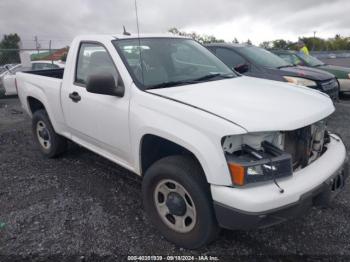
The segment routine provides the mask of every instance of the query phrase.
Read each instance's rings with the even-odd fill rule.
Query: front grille
[[[324,91],[328,91],[330,90],[337,89],[338,87],[338,83],[336,79],[333,79],[329,80],[320,82],[321,85]]]
[[[285,133],[284,142],[284,150],[290,154],[292,155],[292,159],[293,169],[295,169],[299,167],[304,167],[308,164],[310,155],[311,143],[311,127],[309,126],[307,127]]]
[[[317,159],[323,152],[324,146],[324,138],[326,134],[324,120],[317,123],[300,129],[292,131],[284,132],[284,149],[287,153],[291,154],[292,158],[293,170],[305,167],[313,161]]]
[[[334,100],[338,99],[339,91],[339,86],[338,82],[335,78],[330,80],[324,81],[322,81],[318,84],[320,84],[321,90],[322,91],[327,94]]]

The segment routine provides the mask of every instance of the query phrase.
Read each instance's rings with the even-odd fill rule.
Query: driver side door
[[[86,90],[87,83],[90,76],[100,73],[110,73],[118,80],[117,85],[124,85],[113,60],[108,51],[102,44],[93,42],[82,42],[79,48],[75,71],[74,81],[63,88],[62,93],[62,107],[67,125],[74,141],[121,164],[128,166],[130,154],[129,131],[129,122],[128,118],[129,110],[129,98],[127,94],[121,97],[91,93]]]

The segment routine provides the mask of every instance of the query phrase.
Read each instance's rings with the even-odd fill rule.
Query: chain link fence
[[[0,98],[4,96],[5,90],[5,79],[11,78],[16,73],[23,70],[35,70],[51,68],[53,63],[60,61],[65,61],[66,56],[68,52],[68,48],[63,48],[61,49],[0,49]],[[30,63],[34,61],[41,61],[36,63]]]
[[[25,52],[27,56],[29,56],[30,61],[44,60],[47,61],[56,61],[65,60],[66,55],[69,49],[65,48],[61,48],[63,49],[0,49],[0,67],[5,67],[3,66],[9,65],[20,64],[21,62],[20,54]]]

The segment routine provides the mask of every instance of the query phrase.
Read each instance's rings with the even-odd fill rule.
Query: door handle
[[[76,103],[80,101],[81,99],[81,95],[80,97],[79,93],[75,92],[73,92],[69,94],[69,98],[74,102]]]

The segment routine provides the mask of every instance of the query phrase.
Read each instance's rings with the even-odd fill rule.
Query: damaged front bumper
[[[327,146],[327,151],[318,159],[308,166],[294,173],[292,177],[278,179],[279,185],[285,190],[282,194],[272,182],[244,188],[235,188],[211,185],[211,190],[217,219],[221,227],[232,229],[246,229],[267,227],[297,216],[309,210],[311,206],[328,204],[331,199],[343,189],[345,181],[349,174],[348,162],[346,156],[346,151],[343,143],[339,138],[333,136],[330,142]]]

